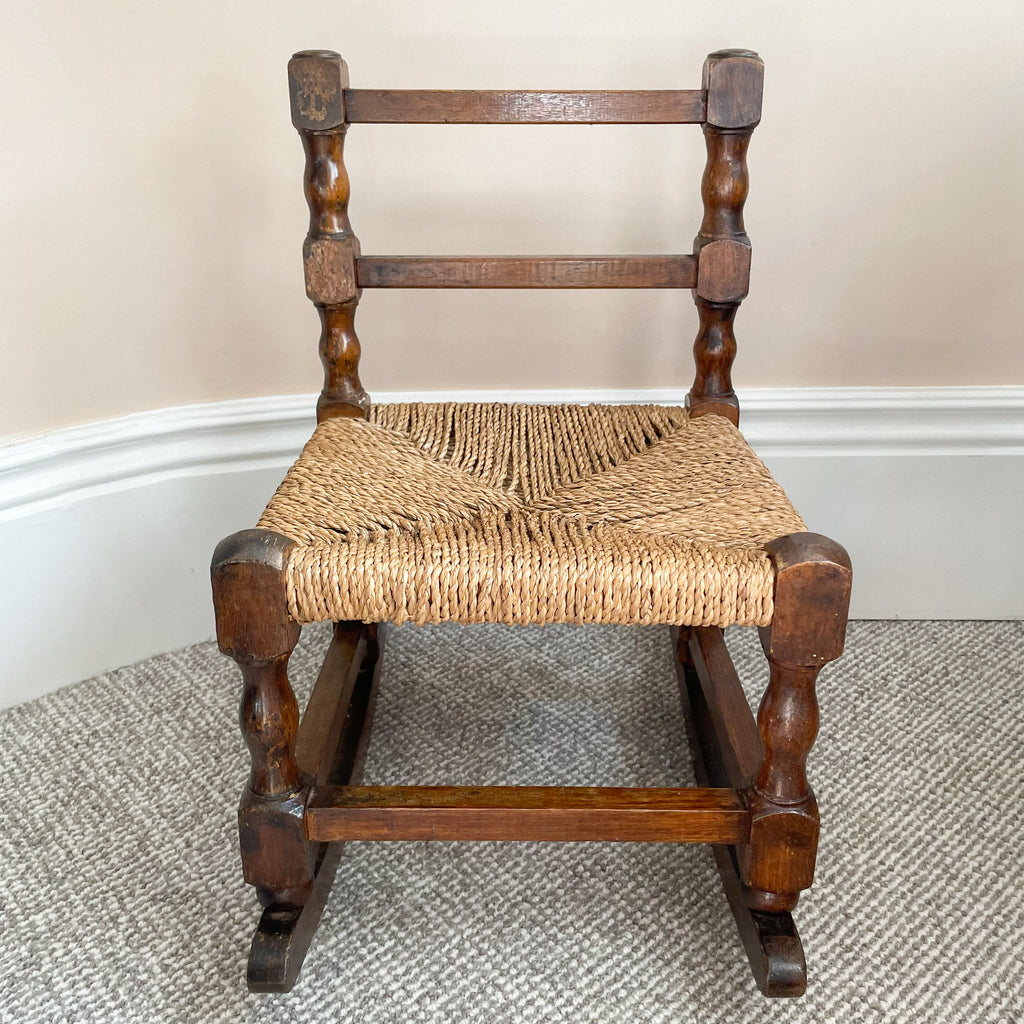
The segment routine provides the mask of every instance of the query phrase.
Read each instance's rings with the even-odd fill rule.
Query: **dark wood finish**
[[[334,416],[364,416],[369,407],[369,399],[361,384],[358,371],[361,348],[353,322],[360,295],[356,280],[355,261],[359,254],[359,243],[352,230],[348,214],[350,184],[344,161],[344,142],[347,129],[344,93],[349,81],[346,63],[334,51],[304,51],[296,54],[288,64],[293,125],[299,130],[305,153],[305,193],[310,212],[309,230],[302,250],[307,294],[317,307],[322,326],[319,349],[325,375],[323,388],[317,407],[318,421]]]
[[[288,538],[268,530],[253,529],[237,532],[219,543],[213,555],[211,573],[218,643],[221,651],[236,660],[270,661],[289,655],[299,637],[300,627],[287,618],[287,596],[283,576],[288,554],[294,542]]]
[[[704,213],[700,229],[694,241],[694,251],[698,253],[707,245],[719,240],[730,240],[749,245],[743,214],[745,202],[749,193],[749,174],[746,159],[753,126],[741,129],[724,129],[705,124],[704,131],[707,158],[701,185],[701,191]]]
[[[288,64],[292,119],[303,140],[310,228],[302,251],[307,293],[322,317],[320,352],[326,374],[317,417],[365,415],[370,403],[357,374],[360,349],[353,322],[362,287],[469,288],[692,288],[701,322],[694,348],[696,375],[687,403],[693,415],[718,414],[739,421],[730,373],[736,347],[732,323],[749,283],[750,243],[743,224],[749,138],[760,118],[763,66],[751,51],[725,50],[707,57],[701,90],[629,92],[486,92],[351,90],[344,61],[334,51],[303,51]],[[231,536],[218,547],[212,568],[218,643],[242,670],[241,727],[250,753],[250,778],[238,811],[243,869],[265,908],[249,958],[249,985],[253,990],[288,991],[298,975],[329,893],[343,843],[349,839],[603,840],[711,843],[725,890],[757,982],[767,995],[799,995],[807,982],[803,951],[790,912],[813,875],[819,820],[805,765],[817,729],[816,676],[842,650],[850,588],[850,562],[842,548],[817,534],[794,534],[766,545],[776,571],[774,620],[761,634],[771,676],[755,723],[718,628],[683,629],[678,637],[677,660],[698,789],[600,789],[588,787],[360,787],[380,662],[375,625],[336,623],[330,648],[301,723],[286,668],[300,629],[288,616],[284,573],[292,541],[263,529]],[[702,183],[704,218],[691,256],[363,257],[349,221],[344,142],[348,124],[358,121],[440,123],[703,123],[708,156]]]
[[[304,272],[308,299],[321,306],[336,306],[358,300],[358,289],[356,277],[356,260],[358,253],[358,244],[353,237],[340,238],[319,238],[307,239],[303,249]]]
[[[711,303],[738,303],[747,295],[751,257],[750,246],[732,238],[711,241],[702,247],[700,251],[696,291],[701,300]]]
[[[776,570],[774,622],[760,634],[770,665],[770,679],[756,719],[765,750],[749,798],[752,816],[750,841],[742,861],[745,882],[755,893],[757,906],[778,908],[795,904],[798,893],[812,884],[818,837],[818,809],[806,775],[806,761],[819,725],[814,682],[822,666],[842,654],[852,577],[849,557],[840,545],[815,533],[801,533],[783,537],[766,545]]]
[[[701,322],[694,345],[695,379],[686,401],[693,415],[719,414],[739,423],[739,405],[731,383],[731,368],[736,349],[732,323],[740,301],[747,293],[750,242],[743,225],[743,208],[748,192],[746,153],[752,131],[760,119],[763,64],[752,51],[726,50],[710,54],[705,63],[703,81],[707,96],[707,120],[703,126],[708,154],[701,191],[704,207],[703,223],[693,245],[699,262],[698,281],[693,293]]]
[[[696,782],[702,786],[733,785],[737,775],[746,776],[755,752],[759,761],[761,742],[719,630],[697,628],[680,630],[677,646],[677,667]],[[712,850],[722,883],[757,985],[769,997],[793,997],[802,995],[806,987],[806,965],[802,945],[790,912],[761,912],[751,907],[750,892],[741,880],[736,845],[712,844]],[[733,723],[724,729],[722,722]]]
[[[722,784],[741,791],[748,789],[763,757],[763,746],[753,715],[725,644],[722,630],[717,627],[694,627],[680,631],[680,641],[687,649],[679,652],[681,662],[691,666],[702,689],[716,739],[716,746],[719,756],[716,761],[722,767]]]
[[[325,662],[303,717],[297,747],[297,758],[305,771],[328,785],[345,785],[359,781],[367,749],[381,661],[374,626],[357,623],[338,623]],[[291,990],[298,976],[325,907],[344,843],[309,843],[315,857],[314,881],[301,907],[270,906],[264,911],[251,945],[247,974],[249,990],[284,992]]]
[[[706,122],[715,127],[725,129],[743,129],[755,127],[760,122],[763,85],[763,63],[754,51],[742,49],[724,49],[710,54],[704,63],[703,86],[706,93]]]
[[[296,982],[327,902],[343,849],[343,844],[322,844],[314,869],[313,882],[301,908],[268,907],[262,914],[251,943],[247,966],[247,988],[254,992],[289,992]]]
[[[533,91],[390,90],[347,89],[344,96],[348,122],[396,123],[615,124],[700,123],[705,120],[705,95],[703,90],[577,91],[567,92]]]
[[[291,113],[293,125],[300,131],[328,131],[344,126],[346,122],[345,91],[349,85],[347,67],[337,52],[326,50],[309,50],[296,53],[288,63],[288,75]]]
[[[352,698],[352,692],[366,656],[370,627],[360,622],[337,622],[335,626],[327,653],[302,719],[296,744],[296,759],[302,771],[317,785],[323,785],[336,769],[338,745],[343,733],[343,726]]]
[[[734,847],[715,845],[712,850],[727,899],[756,984],[764,995],[774,998],[794,998],[805,994],[807,983],[806,960],[798,929],[790,911],[763,911],[749,906],[749,891],[741,880]]]
[[[712,414],[722,415],[738,426],[739,418],[738,400],[733,390],[731,379],[731,368],[736,352],[736,341],[732,325],[739,303],[713,303],[696,296],[695,301],[700,319],[700,326],[694,345],[694,352],[696,369],[694,382],[687,396],[687,406],[693,416]]]
[[[319,346],[320,358],[325,370],[325,383],[317,404],[317,417],[319,422],[334,416],[364,416],[370,407],[370,398],[361,385],[358,370],[361,348],[354,325],[357,302],[353,301],[337,306],[318,305],[322,328]]]
[[[776,569],[773,622],[760,633],[762,644],[768,657],[782,663],[819,668],[836,659],[843,653],[852,580],[852,568],[848,553],[837,542],[819,534],[807,532],[783,536],[764,545]]]
[[[306,158],[304,177],[304,190],[310,214],[307,242],[323,239],[338,240],[354,240],[348,209],[350,194],[350,181],[344,163],[344,142],[347,126],[343,125],[329,132],[300,132]]]
[[[510,256],[506,257],[466,256],[437,257],[361,256],[356,260],[356,277],[360,287],[451,288],[692,288],[696,280],[696,260],[690,255],[663,256],[564,256],[542,257]]]
[[[298,706],[287,678],[287,661],[299,635],[300,627],[288,618],[284,568],[293,541],[269,530],[246,530],[225,539],[216,549],[211,570],[219,648],[237,662],[244,678],[239,723],[250,754],[250,778],[239,807],[240,843],[245,881],[256,886],[261,902],[270,907],[293,908],[303,903],[312,888],[314,862],[312,849],[304,836],[302,822],[308,783],[299,769],[294,750],[299,720]]]
[[[315,789],[306,811],[307,836],[322,840],[454,840],[553,841],[738,842],[746,839],[746,808],[730,789],[628,789],[581,787],[346,787]]]

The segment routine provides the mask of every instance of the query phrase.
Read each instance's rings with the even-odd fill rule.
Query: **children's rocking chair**
[[[816,675],[842,652],[852,576],[844,548],[807,528],[738,430],[738,405],[730,379],[735,311],[747,292],[751,250],[741,217],[748,187],[745,153],[761,109],[763,64],[754,52],[724,49],[707,57],[699,90],[596,92],[400,91],[349,89],[346,65],[333,51],[302,51],[289,64],[292,115],[306,152],[305,190],[312,218],[303,251],[307,291],[323,322],[319,351],[326,371],[315,432],[256,525],[221,542],[211,566],[219,646],[242,671],[241,727],[252,761],[240,808],[242,869],[264,908],[248,960],[250,989],[284,991],[292,987],[315,932],[345,840],[637,841],[710,844],[758,986],[769,996],[798,995],[805,989],[804,953],[790,913],[813,877],[819,823],[804,766],[817,730]],[[663,624],[675,627],[678,671],[699,788],[485,787],[359,786],[381,653],[376,623]],[[703,125],[708,157],[701,188],[705,214],[691,255],[571,257],[363,257],[348,218],[349,183],[342,156],[348,125],[359,123],[690,123]],[[685,407],[464,404],[371,405],[358,376],[359,345],[352,322],[363,288],[691,288],[701,321],[694,348],[696,376]],[[755,724],[723,641],[722,628],[735,623],[758,626],[771,673]],[[303,623],[334,621],[332,641],[302,721],[286,670]]]

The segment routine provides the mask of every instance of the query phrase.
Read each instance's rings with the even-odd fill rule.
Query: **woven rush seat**
[[[774,566],[761,545],[774,538],[807,529],[781,489],[735,427],[720,415],[691,416],[680,407],[422,403],[373,406],[368,420],[341,416],[322,421],[257,524],[294,540],[286,570],[290,617],[301,623],[330,620],[441,622],[674,624],[703,626],[768,625],[773,615]]]

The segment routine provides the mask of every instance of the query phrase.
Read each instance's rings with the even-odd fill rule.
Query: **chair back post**
[[[703,87],[706,93],[707,110],[704,129],[708,156],[701,187],[705,216],[694,242],[694,253],[698,258],[697,283],[693,293],[701,322],[693,350],[696,368],[695,380],[686,400],[692,416],[716,413],[738,423],[739,405],[731,383],[731,368],[736,350],[733,322],[737,308],[749,289],[750,241],[744,229],[743,208],[748,192],[746,153],[751,133],[760,120],[764,63],[753,51],[729,49],[710,53],[703,67]]]
[[[300,51],[289,61],[288,72],[292,122],[301,135],[306,157],[304,181],[311,222],[303,248],[306,291],[321,317],[320,355],[325,375],[323,389],[317,404],[318,421],[337,416],[366,416],[371,401],[360,383],[358,368],[361,347],[353,324],[360,293],[356,277],[356,262],[360,249],[348,217],[350,184],[343,157],[344,140],[348,125],[344,92],[348,87],[348,69],[343,59],[333,51]]]

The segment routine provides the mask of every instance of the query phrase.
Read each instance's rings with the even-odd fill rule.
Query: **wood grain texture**
[[[746,295],[749,280],[750,242],[744,229],[743,210],[749,189],[746,155],[751,134],[760,118],[763,64],[753,51],[725,50],[710,54],[705,63],[703,84],[707,92],[709,116],[703,128],[708,156],[700,188],[705,213],[693,247],[700,265],[694,297],[700,319],[700,327],[694,344],[695,378],[686,402],[693,415],[722,414],[738,424],[740,408],[731,383],[731,369],[736,349],[732,326],[736,308]]]
[[[707,146],[707,160],[701,187],[704,215],[700,231],[693,242],[699,265],[704,250],[720,242],[730,242],[730,254],[722,260],[713,249],[702,274],[700,268],[694,295],[700,322],[694,345],[695,379],[686,399],[693,415],[722,414],[739,424],[739,405],[731,382],[731,370],[736,351],[733,323],[741,297],[746,294],[749,277],[749,254],[742,264],[735,258],[735,246],[743,246],[749,251],[749,240],[744,229],[743,210],[749,188],[745,155],[751,129],[729,132],[705,124],[704,132]],[[737,274],[737,265],[746,270],[746,275]],[[725,302],[715,297],[725,295]]]
[[[240,713],[241,730],[250,752],[250,790],[260,797],[278,797],[294,793],[302,783],[294,754],[294,743],[299,721],[298,708],[287,678],[287,662],[301,629],[288,618],[284,566],[294,541],[271,531],[254,529],[238,533],[222,541],[215,551],[211,569],[218,643],[222,652],[234,658],[242,671],[243,685]]]
[[[288,64],[292,119],[303,140],[310,225],[303,251],[306,288],[321,317],[320,353],[325,371],[317,418],[364,415],[370,403],[357,372],[361,347],[353,323],[362,288],[692,288],[701,323],[693,350],[697,369],[687,403],[694,415],[717,414],[739,421],[731,379],[735,312],[747,292],[751,252],[742,217],[749,187],[746,159],[751,132],[761,118],[763,64],[752,51],[728,50],[708,55],[701,90],[545,92],[536,91],[352,90],[344,61],[333,51],[302,51]],[[291,541],[265,530],[238,533],[219,546],[213,568],[219,643],[243,670],[242,728],[250,753],[251,774],[238,812],[244,871],[266,909],[249,954],[249,984],[252,989],[286,991],[294,983],[322,912],[343,842],[352,839],[710,842],[758,984],[769,995],[799,995],[806,981],[802,949],[789,910],[813,876],[819,817],[804,767],[817,729],[816,677],[822,665],[841,654],[850,582],[849,560],[839,546],[814,534],[794,534],[765,546],[776,568],[775,618],[761,636],[770,664],[770,679],[755,724],[719,629],[681,631],[677,662],[700,789],[619,789],[584,787],[359,787],[380,663],[374,625],[336,623],[330,649],[301,723],[286,669],[299,629],[286,615],[283,576]],[[345,132],[352,122],[554,124],[703,123],[708,157],[700,189],[705,211],[692,255],[448,257],[362,256],[348,214],[350,187],[344,161]]]
[[[806,988],[806,964],[801,941],[791,914],[787,911],[763,912],[751,907],[750,891],[741,880],[736,845],[713,844],[712,849],[723,887],[756,982],[761,991],[769,997],[794,997],[802,995]],[[690,656],[691,652],[703,650],[694,643],[693,630],[682,629],[677,643],[680,690],[696,780],[700,786],[729,786],[736,748],[731,757],[729,744],[724,742],[726,734],[714,720],[720,715],[712,711],[707,698],[711,691],[705,686]],[[704,645],[720,694],[730,690],[729,677],[736,677],[727,651],[715,643]],[[700,630],[710,639],[712,632]],[[723,659],[729,659],[728,670]]]
[[[304,191],[310,215],[308,233],[309,238],[347,238],[353,236],[348,211],[351,190],[350,181],[344,161],[345,124],[329,132],[300,132],[305,156]]]
[[[693,416],[711,414],[722,415],[738,426],[739,419],[739,403],[731,381],[731,368],[737,348],[733,325],[738,303],[716,303],[694,296],[700,319],[698,332],[693,347],[695,370],[694,382],[687,396],[687,406]]]
[[[238,662],[243,682],[239,716],[240,728],[250,754],[250,776],[239,806],[239,839],[245,880],[256,887],[260,901],[266,906],[291,909],[302,905],[313,885],[313,850],[303,834],[303,815],[308,783],[299,768],[294,749],[299,725],[298,706],[287,676],[287,662],[301,630],[288,616],[284,570],[293,541],[272,531],[253,529],[227,537],[216,549],[211,569],[219,648]]]
[[[749,245],[744,222],[744,206],[749,194],[749,173],[747,165],[747,154],[753,129],[725,130],[705,125],[704,130],[707,158],[701,184],[701,194],[704,210],[701,226],[694,242],[694,251],[698,253],[705,245],[720,239],[730,239]]]
[[[321,320],[321,333],[319,343],[319,353],[324,372],[324,385],[317,403],[317,416],[318,422],[336,415],[365,417],[370,405],[370,398],[362,386],[359,376],[359,364],[361,353],[361,344],[356,333],[354,321],[358,300],[339,305],[318,305],[317,309]]]
[[[819,667],[839,657],[843,651],[852,583],[852,565],[848,554],[840,544],[822,535],[808,532],[780,537],[765,545],[776,570],[775,609],[772,624],[761,631],[762,644],[769,658],[796,666]]]
[[[300,906],[289,908],[277,906],[264,909],[252,939],[247,964],[247,988],[253,992],[288,992],[294,986],[318,926],[330,892],[343,849],[343,844],[321,844],[319,857],[314,866],[312,887]]]
[[[756,718],[765,752],[747,801],[751,809],[751,837],[742,866],[745,880],[752,890],[760,890],[761,906],[778,906],[795,902],[797,893],[813,882],[819,826],[818,808],[806,774],[806,762],[818,730],[818,707],[815,690],[816,679],[822,667],[842,653],[852,578],[849,557],[841,546],[819,534],[801,533],[779,538],[765,546],[775,565],[775,614],[772,624],[761,631],[761,641],[769,660],[770,678]]]
[[[729,129],[751,128],[760,123],[764,70],[762,61],[754,51],[738,49],[727,49],[714,52],[707,57],[703,69],[702,84],[706,94],[706,122],[716,127]]]
[[[287,613],[287,590],[283,573],[295,541],[273,531],[261,529],[249,529],[232,534],[217,545],[210,565],[218,645],[222,652],[238,661],[270,661],[289,654],[297,641],[300,627],[289,619]]]
[[[317,409],[319,421],[336,415],[364,417],[370,401],[359,379],[360,344],[353,322],[360,295],[356,281],[355,262],[360,246],[351,226],[348,211],[350,184],[344,161],[344,144],[347,125],[342,92],[335,95],[340,83],[347,84],[347,69],[339,56],[330,51],[303,51],[291,59],[289,69],[293,122],[299,130],[305,153],[304,190],[310,214],[308,234],[303,246],[303,261],[307,295],[317,307],[322,326],[318,351],[324,368],[324,383]]]
[[[423,257],[397,256],[360,256],[356,261],[356,277],[360,287],[459,288],[692,288],[696,280],[696,262],[691,255],[667,255],[663,256],[518,256],[496,257],[481,256]]]
[[[311,839],[442,840],[567,841],[740,842],[746,838],[746,808],[730,789],[626,789],[583,787],[346,787],[315,789],[306,811],[307,834]]]
[[[296,744],[296,759],[301,770],[317,785],[325,784],[335,768],[337,760],[337,748],[358,675],[366,655],[368,638],[368,626],[360,622],[340,622],[335,625],[328,651],[302,718]]]
[[[705,117],[705,95],[703,90],[567,91],[437,90],[383,90],[349,89],[344,92],[348,123],[441,123],[456,124],[479,123],[512,124],[623,124],[702,123]]]
[[[680,652],[682,658],[688,659],[701,686],[720,754],[718,760],[724,771],[725,784],[738,790],[747,790],[762,760],[763,747],[756,723],[726,646],[722,630],[717,627],[693,627],[680,633],[686,644],[686,652]]]
[[[355,265],[359,250],[358,240],[350,235],[345,237],[321,237],[307,238],[303,246],[303,262],[307,297],[317,305],[338,305],[359,299]]]
[[[701,299],[716,303],[737,303],[747,296],[751,261],[751,247],[735,238],[721,238],[703,245],[699,254],[699,265],[695,287],[696,293]]]
[[[337,622],[325,661],[300,725],[296,755],[303,769],[335,786],[358,782],[366,755],[381,662],[374,624]],[[290,907],[276,894],[262,915],[252,941],[247,970],[248,988],[253,991],[288,992],[296,981],[327,901],[344,843],[306,843],[307,852],[315,858],[312,882]],[[304,842],[304,802],[297,816]]]
[[[338,53],[327,50],[310,50],[296,53],[288,63],[288,77],[292,122],[297,129],[308,131],[326,131],[345,124],[345,90],[348,85],[348,68]]]

